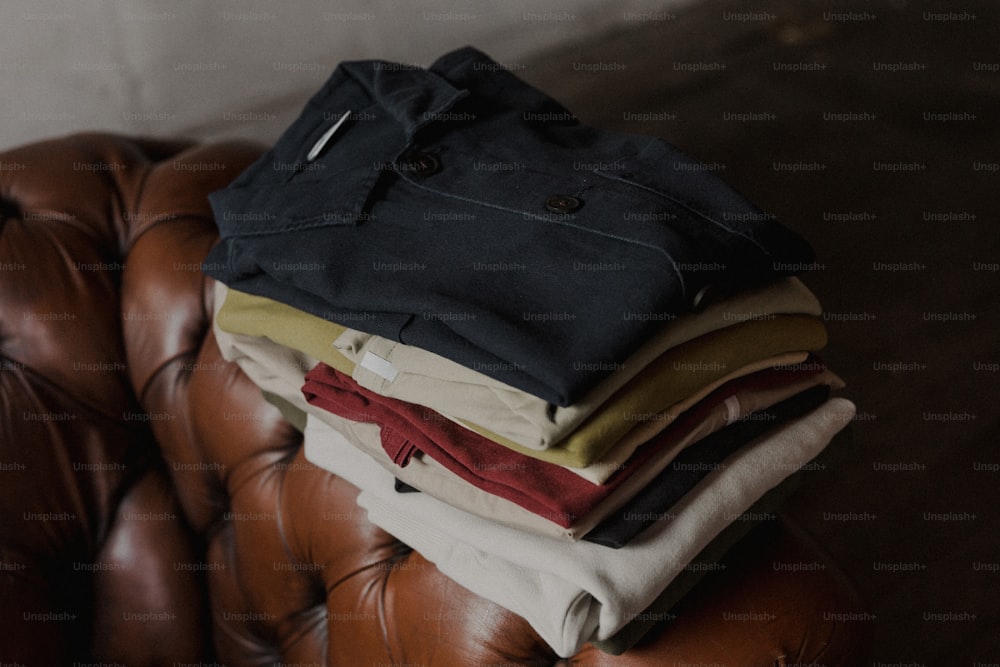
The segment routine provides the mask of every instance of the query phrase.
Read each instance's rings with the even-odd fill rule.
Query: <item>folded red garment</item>
[[[425,407],[380,395],[362,387],[350,377],[323,363],[319,364],[306,375],[302,390],[308,403],[349,420],[378,424],[381,429],[381,444],[391,459],[402,468],[417,452],[427,455],[479,489],[506,499],[564,528],[571,527],[660,451],[683,438],[702,423],[717,406],[738,393],[761,391],[817,374],[825,370],[822,362],[812,357],[809,362],[786,368],[767,369],[738,378],[724,384],[682,414],[658,435],[640,447],[615,475],[604,484],[597,485],[558,465],[534,459],[490,440]]]

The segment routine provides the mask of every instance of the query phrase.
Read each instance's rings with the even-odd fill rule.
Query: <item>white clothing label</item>
[[[373,353],[366,351],[360,362],[360,366],[370,371],[391,382],[396,378],[398,372],[391,362]]]

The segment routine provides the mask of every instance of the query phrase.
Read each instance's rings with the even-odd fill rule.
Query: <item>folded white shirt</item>
[[[583,542],[573,543],[512,528],[461,511],[425,494],[396,494],[392,474],[347,440],[344,435],[311,414],[307,420],[304,444],[306,458],[339,475],[362,490],[357,503],[368,511],[369,520],[433,561],[441,572],[467,589],[522,616],[561,657],[573,656],[587,641],[608,639],[651,604],[678,574],[719,533],[764,494],[818,455],[854,415],[855,406],[846,399],[835,397],[804,417],[788,422],[733,454],[654,524],[620,550]]]

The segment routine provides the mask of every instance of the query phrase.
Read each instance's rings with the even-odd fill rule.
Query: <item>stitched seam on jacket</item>
[[[680,283],[682,298],[686,293],[686,285],[682,274],[672,256],[662,247],[589,228],[552,218],[517,209],[515,209],[446,192],[422,185],[408,178],[405,174],[399,173],[400,178],[416,188],[442,196],[510,213],[521,215],[538,221],[561,225],[599,236],[614,239],[627,244],[643,247],[663,255],[668,260]]]
[[[741,237],[749,241],[755,245],[769,257],[773,257],[772,253],[765,248],[762,244],[752,237],[742,232],[733,229],[710,216],[696,209],[690,205],[667,194],[654,188],[626,179],[595,170],[593,173],[603,178],[613,181],[622,183],[653,193],[678,205],[735,236]]]

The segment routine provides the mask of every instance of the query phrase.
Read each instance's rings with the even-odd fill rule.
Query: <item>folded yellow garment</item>
[[[532,457],[566,466],[583,468],[600,460],[637,425],[653,420],[663,420],[662,412],[744,367],[751,366],[747,372],[760,369],[753,366],[756,362],[792,352],[816,352],[827,343],[826,329],[820,318],[806,315],[776,315],[769,319],[751,320],[707,334],[667,351],[613,396],[575,431],[551,448],[542,451],[528,449],[467,424],[471,428],[491,439]]]
[[[346,327],[314,316],[291,306],[269,299],[248,294],[217,284],[220,292],[225,295],[222,305],[216,312],[215,324],[224,331],[236,334],[263,337],[285,346],[305,353],[348,375],[353,375],[355,364],[333,347],[332,342],[346,331]]]
[[[421,405],[506,444],[510,442],[532,450],[544,450],[560,442],[666,351],[705,334],[753,319],[765,319],[779,313],[818,315],[822,311],[814,295],[796,278],[787,278],[707,304],[700,312],[684,314],[668,322],[606,378],[572,406],[554,406],[541,399],[431,352],[345,327],[314,316],[287,305],[217,285],[221,295],[217,302],[216,326],[232,334],[260,336],[305,353],[350,376],[362,386],[378,394]]]
[[[586,418],[580,425],[550,448],[543,450],[526,447],[482,425],[447,414],[451,418],[492,440],[535,458],[566,466],[583,468],[598,461],[637,425],[653,419],[662,419],[660,413],[739,369],[765,359],[790,352],[817,351],[826,344],[826,330],[820,318],[812,315],[770,315],[737,323],[710,332],[669,349],[646,366]],[[286,305],[229,289],[225,301],[217,315],[216,326],[233,333],[262,336],[320,359],[348,375],[355,365],[332,345],[332,340],[349,330]]]
[[[778,355],[748,364],[704,386],[695,393],[689,395],[647,421],[639,422],[624,436],[599,458],[585,467],[577,467],[560,464],[566,469],[595,484],[602,484],[623,466],[625,462],[639,446],[656,436],[678,418],[680,414],[729,381],[763,370],[783,366],[793,366],[806,360],[809,354],[805,352],[792,352]],[[540,453],[529,450],[517,449],[530,457]],[[515,444],[509,443],[510,448],[518,448]]]

